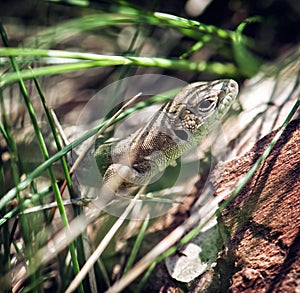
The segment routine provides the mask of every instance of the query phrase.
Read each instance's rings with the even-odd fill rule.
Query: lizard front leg
[[[147,184],[151,178],[153,173],[154,174],[158,173],[157,169],[158,169],[155,163],[147,160],[142,160],[144,161],[131,165],[131,166],[119,163],[115,163],[110,165],[105,172],[103,178],[104,182],[114,191],[121,189]]]

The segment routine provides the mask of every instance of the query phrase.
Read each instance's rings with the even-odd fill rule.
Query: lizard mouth
[[[221,87],[219,98],[218,108],[219,112],[221,115],[226,112],[226,111],[229,107],[233,101],[236,97],[238,92],[238,86],[237,82],[231,79],[227,79],[229,80],[223,80],[222,89]]]

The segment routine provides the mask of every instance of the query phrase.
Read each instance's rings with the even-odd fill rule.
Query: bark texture
[[[300,292],[300,148],[300,120],[294,120],[288,126],[266,160],[258,169],[250,181],[222,213],[218,220],[226,244],[224,250],[220,252],[216,270],[218,279],[213,286],[216,293],[216,287],[221,292]],[[277,131],[274,131],[257,142],[251,150],[243,156],[222,166],[223,174],[222,178],[218,177],[212,180],[215,186],[217,195],[227,190],[232,183],[237,181],[247,173],[266,148]]]

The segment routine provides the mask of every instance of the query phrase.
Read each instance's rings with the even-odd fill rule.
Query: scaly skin
[[[127,138],[119,140],[115,142],[99,145],[99,140],[96,141],[94,156],[96,159],[98,167],[106,183],[114,190],[131,186],[146,184],[151,178],[164,169],[185,152],[200,142],[207,134],[215,122],[220,120],[223,115],[227,112],[238,93],[238,85],[234,80],[227,79],[208,82],[198,82],[190,84],[185,87],[171,100],[165,103],[157,113],[155,113],[146,126],[141,128]]]

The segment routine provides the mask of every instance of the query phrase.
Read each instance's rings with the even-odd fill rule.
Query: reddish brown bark
[[[225,248],[219,256],[217,269],[220,277],[217,282],[220,291],[239,292],[299,292],[300,288],[300,149],[300,120],[296,120],[290,123],[266,160],[258,169],[250,181],[222,213],[219,219],[220,226],[225,233],[224,234],[227,239]],[[224,175],[219,182],[215,182],[218,194],[225,190],[229,186],[236,182],[247,173],[269,144],[277,131],[273,132],[257,142],[250,152],[238,159],[226,163]]]

